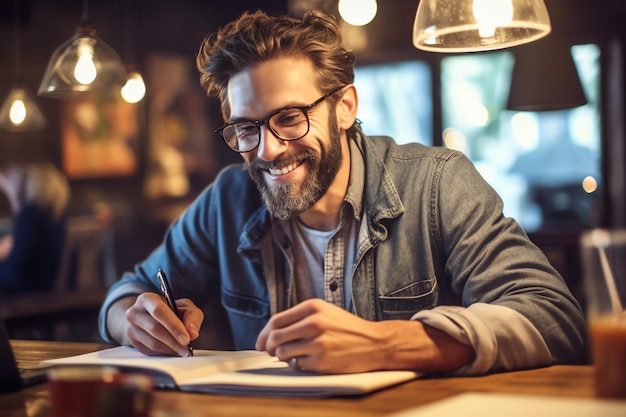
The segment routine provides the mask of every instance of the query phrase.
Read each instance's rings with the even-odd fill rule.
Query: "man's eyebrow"
[[[230,118],[228,122],[230,123],[247,122],[254,122],[257,120],[243,117],[232,117],[234,118]]]
[[[257,119],[242,117],[232,117],[229,119],[229,123],[248,122],[254,122],[258,121],[265,120],[271,116],[283,110],[294,108],[307,107],[308,104],[293,103],[275,109],[270,111],[271,112],[266,113],[264,117]]]

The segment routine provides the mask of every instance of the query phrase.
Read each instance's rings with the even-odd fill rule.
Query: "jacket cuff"
[[[453,371],[451,375],[476,375],[498,370],[515,370],[547,365],[551,363],[551,354],[541,335],[531,322],[515,310],[507,307],[482,303],[476,303],[466,308],[455,306],[440,306],[430,310],[424,310],[415,314],[412,318],[446,333],[461,343],[472,346],[476,355],[475,360],[471,363]]]

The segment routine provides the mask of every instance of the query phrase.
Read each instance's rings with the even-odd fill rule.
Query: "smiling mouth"
[[[299,166],[301,162],[294,162],[292,163],[287,165],[282,167],[283,168],[269,168],[267,169],[270,174],[275,176],[288,174],[294,170]]]

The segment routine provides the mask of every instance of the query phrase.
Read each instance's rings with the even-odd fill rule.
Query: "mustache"
[[[280,169],[293,163],[299,164],[306,160],[315,161],[316,156],[311,150],[305,150],[296,155],[285,158],[279,158],[272,161],[265,161],[259,158],[257,158],[249,162],[249,169],[258,170]]]

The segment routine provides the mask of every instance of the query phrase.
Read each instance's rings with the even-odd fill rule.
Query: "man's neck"
[[[323,231],[327,231],[335,229],[339,223],[340,219],[340,211],[343,200],[343,198],[336,203],[334,202],[327,204],[322,204],[321,200],[312,207],[300,215],[299,220],[306,226],[310,228]]]

